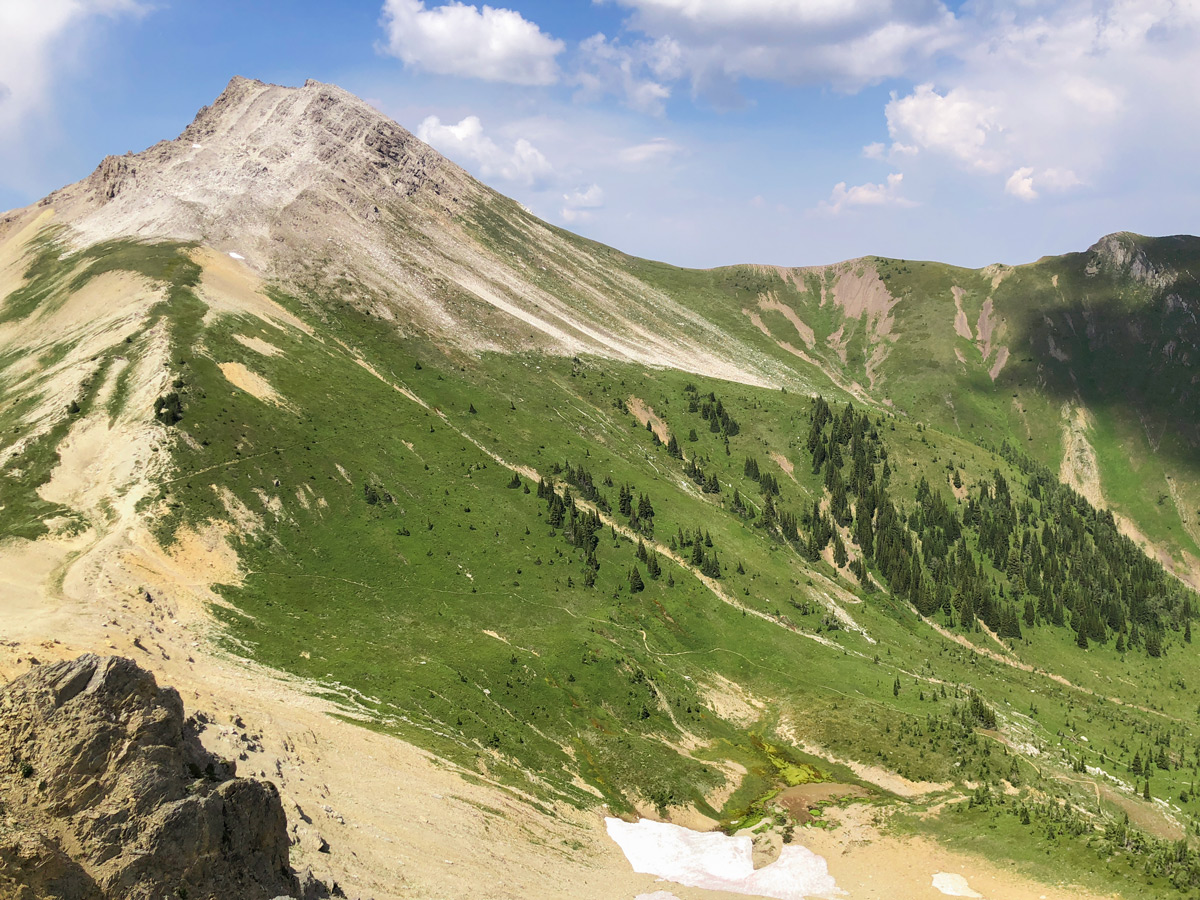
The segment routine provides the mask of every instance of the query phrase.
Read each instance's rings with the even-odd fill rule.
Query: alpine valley
[[[752,264],[698,271],[631,257],[540,221],[347,92],[315,81],[293,89],[238,78],[177,138],[103,163],[86,179],[0,217],[0,664],[5,679],[88,652],[129,657],[179,692],[207,749],[279,788],[292,860],[349,897],[729,897],[633,871],[605,817],[750,836],[759,873],[807,847],[847,897],[1200,897],[1200,660],[1191,639],[1200,597],[1200,238],[1112,234],[1082,252],[972,271],[932,262],[871,257],[804,269]],[[50,816],[54,787],[18,751],[0,760],[0,781]],[[0,872],[22,841],[21,818],[0,823]]]

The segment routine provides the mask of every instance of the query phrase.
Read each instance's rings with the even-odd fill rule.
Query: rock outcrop
[[[126,658],[85,655],[75,660],[36,668],[0,690],[0,896],[31,900],[50,897],[71,900],[190,898],[240,898],[250,900],[320,894],[311,887],[303,891],[289,864],[286,819],[277,789],[270,783],[235,777],[235,766],[204,750],[175,690],[158,686],[153,676]]]

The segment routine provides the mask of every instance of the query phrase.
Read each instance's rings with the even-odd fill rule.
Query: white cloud
[[[455,1],[429,10],[422,0],[384,0],[382,21],[387,37],[387,51],[412,68],[438,74],[454,75],[525,85],[549,85],[557,82],[560,74],[556,58],[565,48],[564,43],[550,36],[515,11],[485,5],[481,8]]]
[[[578,190],[563,195],[563,206],[561,212],[563,219],[568,222],[585,221],[591,218],[593,210],[598,209],[604,206],[604,192],[597,184],[593,184],[584,190]]]
[[[793,83],[831,83],[848,91],[906,73],[914,64],[932,57],[957,41],[957,19],[939,0],[819,0],[810,3],[793,0],[617,0],[635,13],[628,25],[656,39],[670,39],[676,50],[676,68],[691,77],[694,91],[720,90],[745,77]]]
[[[1015,170],[1006,182],[1005,187],[1006,192],[1023,200],[1030,201],[1038,198],[1038,193],[1034,187],[1032,175],[1034,170],[1030,167],[1022,167]]]
[[[620,150],[617,155],[619,162],[627,166],[634,167],[662,162],[670,159],[682,152],[682,147],[667,138],[657,137],[647,142],[626,147]]]
[[[665,110],[665,102],[671,95],[671,89],[659,79],[676,75],[675,67],[676,44],[668,39],[626,47],[608,39],[603,33],[597,33],[579,44],[579,70],[574,79],[579,87],[577,98],[583,100],[595,100],[609,93],[623,98],[625,105],[637,111],[661,116]]]
[[[1083,184],[1073,171],[1061,169],[1045,169],[1038,172],[1027,166],[1016,169],[1004,184],[1006,192],[1023,200],[1030,201],[1039,198],[1039,189],[1054,192],[1061,192]]]
[[[437,116],[428,116],[418,127],[417,136],[451,158],[462,163],[469,161],[475,163],[478,175],[483,179],[497,178],[526,187],[536,186],[550,178],[554,170],[544,155],[526,138],[516,138],[509,149],[503,148],[485,134],[481,120],[475,116],[467,116],[455,125],[443,124]]]
[[[0,140],[18,138],[17,126],[29,115],[46,111],[53,79],[73,53],[63,53],[62,41],[97,18],[141,14],[146,8],[134,0],[3,0],[0,4]]]
[[[889,146],[881,142],[874,142],[863,146],[861,154],[864,158],[879,161],[895,162],[905,157],[915,156],[920,150],[915,146],[894,142]]]
[[[914,145],[947,154],[969,168],[985,172],[996,172],[1003,166],[1002,157],[991,148],[988,140],[1001,131],[995,106],[958,88],[940,96],[930,84],[921,84],[911,94],[902,98],[893,95],[885,110],[889,132],[894,138],[902,137],[912,141]]]
[[[1083,0],[1061,0],[1056,4],[977,5],[962,22],[962,36],[940,78],[920,84],[905,96],[894,96],[885,109],[890,136],[953,162],[965,170],[987,176],[1010,174],[1004,182],[1006,192],[1028,200],[1095,181],[1107,168],[1110,177],[1121,178],[1111,167],[1127,152],[1164,152],[1200,139],[1200,106],[1195,92],[1179,88],[1200,80],[1200,3],[1163,0],[1114,0],[1108,4]]]
[[[901,195],[900,190],[903,179],[903,173],[893,173],[888,175],[885,183],[869,183],[848,187],[844,181],[834,186],[829,199],[820,203],[820,208],[834,214],[839,213],[847,207],[867,206],[876,207],[888,205],[906,207],[914,206],[916,204]]]

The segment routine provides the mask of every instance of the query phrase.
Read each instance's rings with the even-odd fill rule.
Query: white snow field
[[[822,857],[797,844],[785,845],[778,860],[758,870],[753,869],[751,837],[745,836],[731,837],[719,832],[702,833],[674,825],[643,819],[633,824],[611,817],[606,819],[607,834],[620,846],[635,872],[654,875],[681,885],[779,900],[799,900],[843,896]]]
[[[950,873],[936,873],[932,879],[933,887],[945,895],[954,897],[981,898],[983,895],[971,889],[966,878],[962,875]]]

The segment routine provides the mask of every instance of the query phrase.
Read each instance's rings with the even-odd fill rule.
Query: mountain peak
[[[294,242],[298,229],[314,240],[319,229],[336,234],[379,219],[381,205],[422,195],[444,208],[452,208],[462,195],[479,188],[467,174],[393,121],[344,89],[310,80],[297,89],[235,76],[213,103],[203,108],[176,139],[161,142],[140,153],[106,157],[89,177],[50,196],[46,202],[88,242],[124,236],[201,241],[218,246],[235,244],[250,251],[283,241]]]

